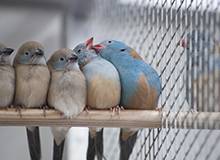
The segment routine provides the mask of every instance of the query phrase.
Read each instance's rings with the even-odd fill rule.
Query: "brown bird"
[[[75,117],[82,112],[86,105],[87,92],[86,91],[86,79],[84,75],[80,70],[77,61],[78,57],[75,52],[69,49],[60,49],[53,54],[47,63],[50,70],[51,76],[51,80],[48,95],[48,106],[53,107],[61,113],[67,118],[71,118]],[[53,160],[61,160],[62,158],[63,149],[65,141],[65,137],[68,132],[70,127],[51,127],[51,130],[54,137],[54,143]]]
[[[15,69],[16,79],[16,87],[15,92],[14,105],[18,108],[35,108],[42,107],[46,106],[46,99],[49,85],[50,77],[50,73],[48,68],[46,64],[46,59],[44,53],[44,47],[39,43],[34,41],[30,41],[23,44],[19,49],[15,57],[13,65]],[[32,160],[37,160],[41,159],[41,151],[39,131],[39,127],[35,127],[27,127],[27,131],[30,155]]]
[[[10,107],[13,102],[15,86],[15,72],[13,67],[12,67],[10,55],[15,50],[11,48],[6,48],[6,46],[5,45],[0,43],[0,108],[6,108]]]
[[[119,76],[118,72],[114,66],[109,62],[101,57],[94,50],[90,49],[93,44],[93,38],[91,38],[85,42],[78,45],[73,49],[77,54],[79,58],[78,62],[79,62],[80,67],[86,78],[87,82],[87,89],[88,93],[87,100],[87,104],[90,108],[101,109],[113,109],[113,111],[118,108],[116,106],[119,104],[121,96],[121,85]],[[90,159],[90,160],[95,159],[95,154],[98,160],[103,159],[103,129],[99,128],[89,127],[89,142],[87,152],[87,160]]]

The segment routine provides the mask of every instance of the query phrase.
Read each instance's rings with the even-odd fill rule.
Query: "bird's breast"
[[[86,81],[85,77],[81,71],[76,71],[78,72],[70,71],[72,72],[64,73],[58,72],[56,73],[52,73],[51,82],[48,94],[48,102],[49,106],[53,107],[61,112],[67,117],[69,118],[77,116],[84,108],[86,104]]]
[[[151,110],[155,109],[157,104],[159,95],[157,93],[156,95],[156,90],[149,85],[148,81],[145,76],[144,73],[141,73],[140,76],[134,85],[135,85],[135,90],[130,90],[129,86],[128,85],[125,91],[126,92],[122,92],[122,97],[124,93],[125,98],[124,107],[128,109],[142,109]],[[130,96],[126,96],[127,93],[130,93]]]
[[[111,107],[113,107],[119,104],[121,91],[120,82],[119,78],[104,78],[97,75],[93,75],[90,82],[87,84],[88,88],[88,94],[87,101],[87,105],[91,107],[92,108],[103,109],[107,109]]]
[[[46,97],[49,85],[50,77],[50,73],[47,67],[45,66],[36,66],[32,67],[28,66],[19,66],[15,68],[16,72],[16,83],[15,100],[15,104],[23,105],[28,108],[33,107],[38,107],[46,102]]]

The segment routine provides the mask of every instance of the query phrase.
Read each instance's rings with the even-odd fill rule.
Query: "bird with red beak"
[[[93,43],[93,38],[90,38],[89,40],[76,46],[74,49],[78,56],[78,62],[82,71],[86,77],[87,83],[87,105],[92,109],[109,109],[117,107],[119,103],[121,95],[121,85],[119,75],[116,69],[113,64],[104,59],[92,49]],[[87,159],[94,159],[96,154],[98,160],[103,160],[103,128],[93,128],[89,127],[89,143],[87,151]]]

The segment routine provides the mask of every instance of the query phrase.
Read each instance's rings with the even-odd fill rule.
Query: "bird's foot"
[[[44,119],[46,116],[46,109],[50,108],[45,104],[44,104],[38,108],[43,109]]]
[[[162,108],[156,108],[155,111],[158,111],[160,116],[162,116]]]
[[[191,114],[193,115],[197,113],[198,113],[198,111],[194,109],[190,109]]]
[[[56,109],[54,110],[57,111],[59,114],[61,118],[63,115],[64,114],[60,111]]]
[[[115,114],[116,113],[118,113],[119,116],[120,114],[121,109],[124,110],[123,106],[116,105],[118,106],[112,107],[110,108],[110,112],[112,112],[111,116],[113,117]]]
[[[19,111],[20,118],[22,118],[21,109],[22,108],[24,108],[24,106],[20,105],[16,105],[16,112]]]
[[[87,105],[84,109],[89,117],[90,118],[89,110],[90,110],[92,109],[88,106]]]
[[[7,109],[12,107],[11,103],[10,105],[4,107],[6,110],[7,111],[9,110]]]
[[[87,105],[84,109],[86,112],[88,116],[89,114],[89,110],[90,110],[92,109],[88,106]]]

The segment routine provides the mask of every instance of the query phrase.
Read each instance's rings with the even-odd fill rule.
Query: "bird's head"
[[[19,49],[16,55],[14,60],[14,64],[15,66],[19,64],[30,65],[46,65],[46,60],[44,52],[44,47],[39,43],[34,41],[30,41],[25,43],[19,48]]]
[[[122,57],[127,54],[128,55],[130,55],[126,53],[130,53],[131,48],[125,44],[119,41],[108,39],[106,40],[105,40],[100,43],[93,46],[92,47],[95,51],[99,53],[101,56],[102,57],[110,61],[111,61],[112,58],[120,56],[121,57]]]
[[[11,61],[10,57],[11,53],[15,50],[11,48],[6,48],[6,46],[5,45],[0,43],[0,64],[2,64],[11,65]]]
[[[75,51],[78,56],[78,62],[80,66],[84,66],[86,64],[92,59],[98,56],[99,56],[92,47],[93,45],[93,37],[89,39],[84,43],[82,43],[76,46],[73,50],[74,51]]]
[[[78,56],[77,55],[75,52],[69,49],[64,48],[59,50],[55,52],[54,52],[50,59],[48,60],[47,64],[50,70],[52,71],[56,71],[71,70],[79,70],[79,67],[77,63]]]
[[[215,44],[213,43],[214,39],[211,39],[211,37],[210,33],[205,30],[202,30],[196,29],[186,35],[186,39],[183,39],[177,44],[183,47],[186,47],[187,50],[195,51],[200,52],[205,52],[205,51],[209,52],[211,48],[211,45]]]
[[[213,52],[215,42],[214,41],[214,37],[210,35],[209,31],[196,29],[194,30],[186,35],[186,39],[181,40],[181,43],[179,43],[180,46],[185,47],[186,47],[187,51],[187,57],[191,59],[192,61],[192,66],[197,65],[198,67],[200,59],[201,58],[203,62],[207,61],[208,60],[206,55],[208,55]]]

